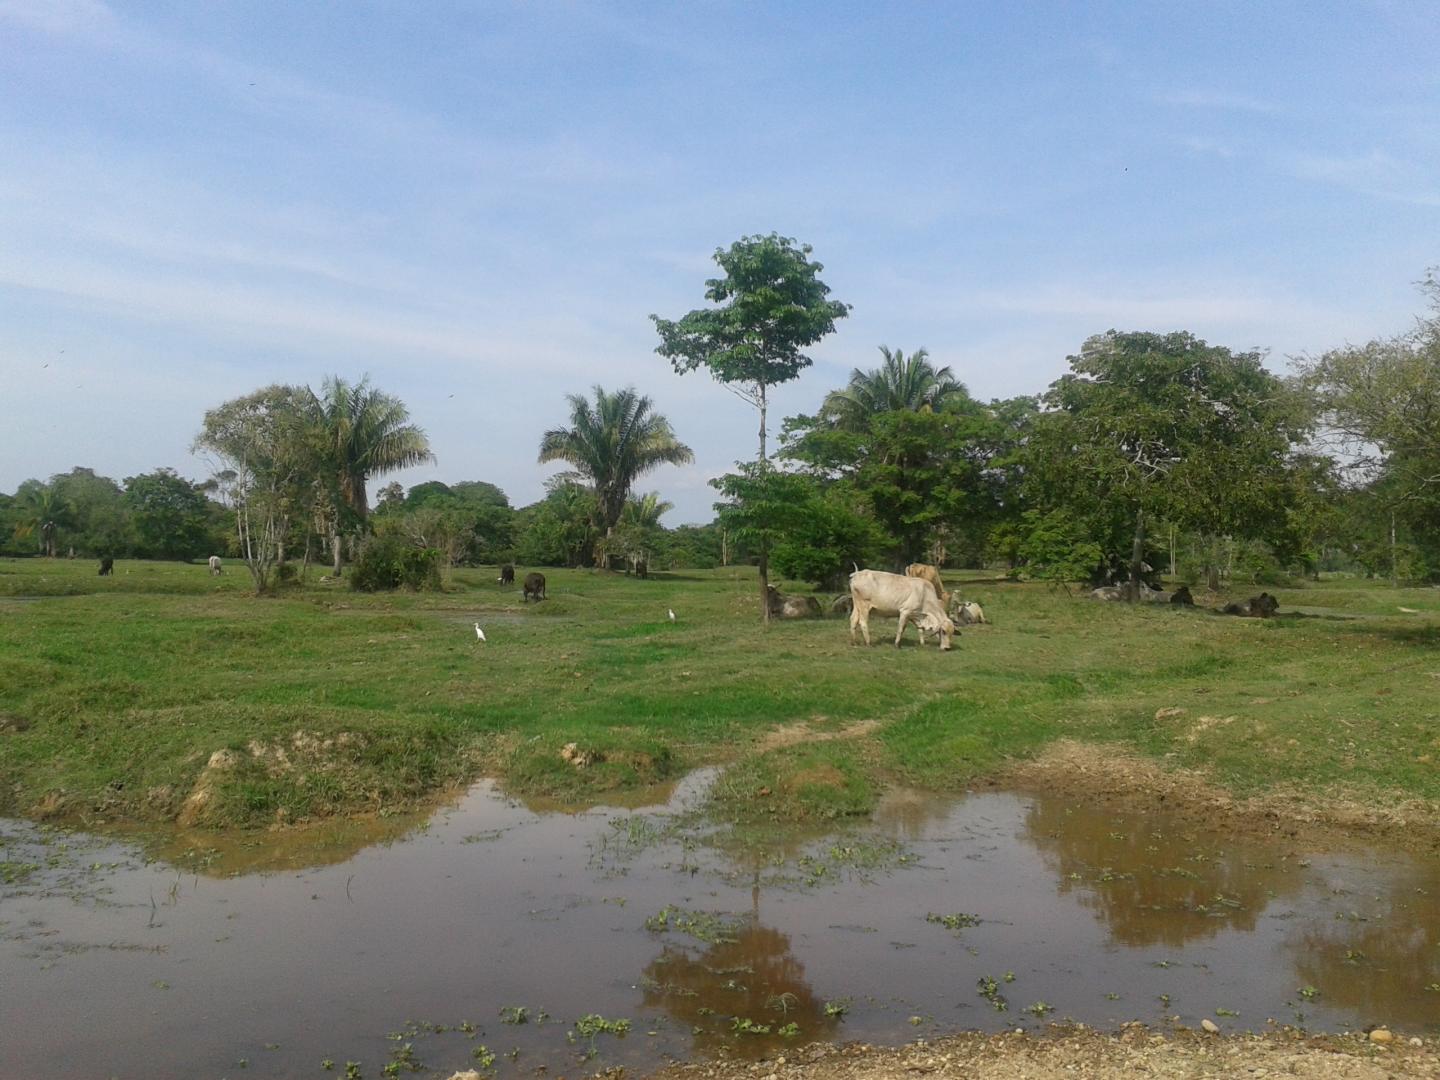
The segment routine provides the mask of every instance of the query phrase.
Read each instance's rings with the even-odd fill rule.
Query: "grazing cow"
[[[850,622],[851,640],[855,644],[855,631],[859,628],[868,647],[870,640],[868,618],[872,611],[884,615],[898,615],[897,633],[894,644],[899,647],[907,622],[915,622],[923,646],[926,631],[937,633],[941,638],[941,650],[951,649],[951,636],[956,633],[953,622],[947,615],[932,584],[924,579],[871,570],[862,570],[850,575],[850,582],[853,605]]]
[[[497,581],[503,585],[513,585],[515,580],[515,569],[513,564],[506,564],[500,567],[500,575]]]
[[[1245,617],[1268,618],[1278,613],[1278,601],[1267,592],[1262,592],[1259,596],[1250,598],[1246,603],[1233,602],[1222,609],[1223,613]]]
[[[102,557],[100,561],[99,576],[109,576],[113,575],[114,558],[110,557]]]
[[[528,602],[532,597],[537,602],[546,598],[546,580],[543,574],[536,572],[532,572],[526,575],[523,584],[524,599]]]
[[[1194,599],[1187,585],[1181,585],[1171,596],[1169,602],[1174,605],[1194,606]]]
[[[954,619],[959,625],[975,625],[986,624],[988,621],[981,606],[977,602],[972,601],[968,602],[961,602],[956,605]]]
[[[211,555],[208,560],[208,565],[212,576],[219,576],[222,572],[222,566],[220,556]]]
[[[908,565],[905,569],[906,576],[927,581],[933,586],[943,607],[949,607],[950,594],[945,590],[938,568],[929,564],[916,563]]]

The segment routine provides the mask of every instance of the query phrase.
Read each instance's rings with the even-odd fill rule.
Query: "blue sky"
[[[107,3],[102,0],[0,1],[0,490],[82,464],[118,479],[165,464],[198,478],[209,470],[187,450],[206,408],[265,384],[364,374],[403,399],[430,436],[439,462],[398,478],[494,481],[519,505],[535,500],[552,468],[535,464],[540,432],[563,421],[565,393],[632,383],[651,396],[698,455],[693,467],[663,469],[641,482],[676,503],[670,524],[711,518],[709,479],[755,451],[754,412],[701,373],[678,377],[658,355],[649,313],[675,317],[700,304],[713,250],[746,234],[777,231],[812,244],[835,296],[855,307],[771,415],[809,411],[855,367],[879,363],[877,347],[926,348],[982,398],[1041,391],[1088,335],[1108,329],[1190,330],[1219,345],[1269,349],[1271,361],[1404,330],[1424,304],[1413,283],[1440,258],[1440,25],[1434,3],[1173,4],[747,3]]]

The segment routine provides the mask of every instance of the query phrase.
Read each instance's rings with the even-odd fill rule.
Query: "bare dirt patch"
[[[1048,1080],[1142,1076],[1182,1080],[1223,1077],[1299,1077],[1314,1080],[1383,1080],[1387,1078],[1433,1077],[1440,1073],[1440,1055],[1432,1045],[1415,1047],[1397,1036],[1390,1045],[1376,1045],[1362,1035],[1308,1037],[1290,1030],[1254,1035],[1220,1037],[1187,1031],[1163,1033],[1136,1024],[1112,1036],[1081,1028],[1061,1028],[1042,1036],[966,1034],[890,1050],[863,1045],[799,1047],[794,1054],[758,1063],[721,1062],[674,1065],[656,1074],[651,1080],[737,1080],[742,1077],[762,1077],[767,1080],[907,1080],[922,1075],[944,1080],[978,1077]]]
[[[876,731],[881,725],[880,720],[869,719],[857,721],[837,730],[824,730],[815,728],[811,720],[782,725],[769,731],[760,741],[759,748],[760,752],[767,752],[800,744],[862,738]]]
[[[1440,803],[1412,798],[1377,800],[1358,792],[1339,790],[1318,791],[1284,787],[1258,797],[1237,797],[1193,770],[1171,769],[1111,745],[1097,746],[1064,739],[1047,748],[1038,758],[1015,765],[993,780],[996,786],[1044,790],[1140,813],[1162,803],[1169,811],[1185,813],[1199,827],[1273,839],[1284,839],[1321,847],[1342,847],[1357,841],[1381,841],[1410,850],[1432,851],[1440,847]]]

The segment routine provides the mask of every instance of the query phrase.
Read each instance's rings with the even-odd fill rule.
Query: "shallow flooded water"
[[[575,1075],[618,1064],[643,1069],[675,1056],[774,1054],[818,1038],[898,1042],[960,1028],[1034,1027],[1064,1017],[1106,1027],[1130,1019],[1260,1029],[1269,1019],[1331,1029],[1381,1022],[1422,1033],[1440,1021],[1440,868],[1414,860],[1304,854],[1197,833],[1179,818],[1114,816],[1045,796],[986,794],[948,800],[896,791],[867,828],[768,851],[718,842],[683,812],[709,779],[704,773],[682,784],[665,808],[537,813],[484,784],[407,836],[353,829],[320,836],[323,866],[235,874],[257,866],[290,866],[302,856],[293,849],[196,850],[190,837],[186,869],[143,859],[134,845],[0,822],[0,1077],[308,1076],[343,1075],[350,1061],[367,1077],[476,1067],[503,1075]],[[595,1019],[629,1022],[628,1031],[608,1030]]]

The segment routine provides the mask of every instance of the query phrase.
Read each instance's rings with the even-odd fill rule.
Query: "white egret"
[[[673,609],[667,609],[669,621],[674,622],[676,621],[676,615]]]
[[[483,631],[478,622],[475,622],[474,626],[478,641],[484,642],[487,640]]]

